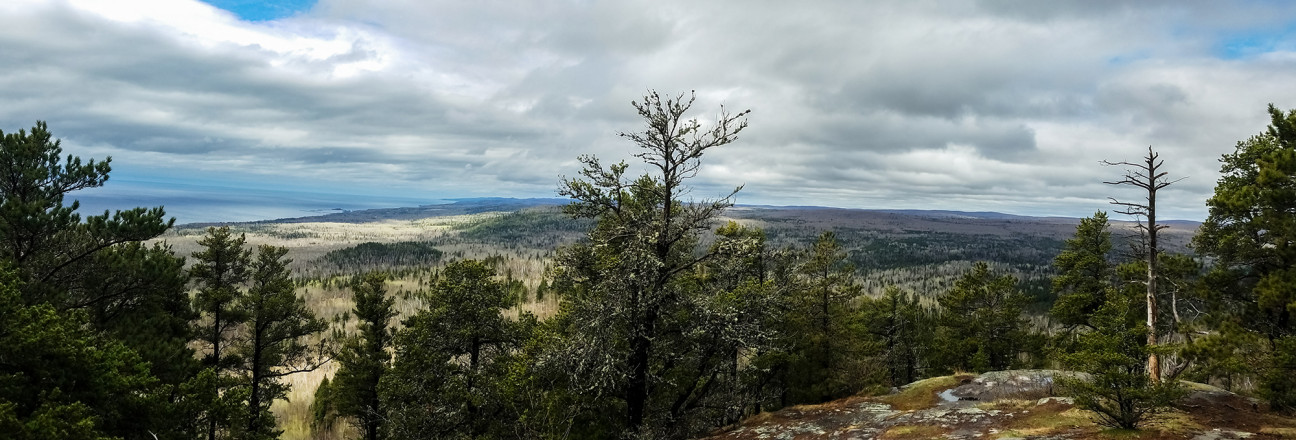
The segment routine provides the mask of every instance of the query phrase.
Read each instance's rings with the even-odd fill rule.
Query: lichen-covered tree
[[[1198,251],[1215,259],[1215,268],[1207,277],[1215,327],[1233,333],[1226,336],[1236,340],[1260,340],[1263,344],[1223,344],[1246,352],[1232,352],[1236,357],[1255,358],[1262,389],[1274,408],[1296,412],[1296,255],[1296,189],[1296,110],[1285,112],[1269,105],[1270,124],[1264,132],[1237,143],[1236,151],[1222,156],[1221,174],[1212,197],[1207,202],[1210,214],[1193,243]]]
[[[731,351],[728,357],[729,392],[718,393],[717,399],[723,399],[735,413],[728,414],[727,422],[737,422],[731,416],[745,416],[783,405],[786,393],[785,378],[788,338],[792,336],[786,318],[794,309],[795,283],[795,257],[800,253],[792,247],[776,248],[770,245],[764,231],[730,221],[715,231],[716,237],[710,248],[716,256],[707,262],[699,272],[705,275],[699,280],[715,293],[708,295],[720,300],[709,307],[727,312],[713,315],[718,317],[715,328],[726,331],[727,337],[721,338]]]
[[[676,420],[689,420],[702,428],[705,420],[712,424],[734,423],[746,415],[758,413],[762,402],[773,394],[761,383],[769,377],[752,366],[760,364],[762,355],[779,349],[780,329],[777,324],[788,308],[786,286],[775,283],[772,271],[778,268],[779,252],[768,250],[763,231],[730,222],[716,229],[709,251],[713,256],[697,268],[690,277],[696,291],[689,293],[698,303],[682,321],[692,323],[692,337],[682,338],[680,350],[696,350],[695,346],[704,348],[698,355],[682,358],[672,377],[667,378],[676,396],[669,408],[669,417]],[[681,429],[685,435],[694,428]]]
[[[690,316],[700,304],[691,288],[681,282],[688,273],[715,254],[698,248],[700,233],[710,228],[717,216],[729,205],[735,192],[715,200],[684,201],[691,190],[685,183],[697,174],[702,156],[709,150],[732,143],[746,126],[747,110],[734,115],[723,112],[707,124],[689,118],[694,97],[681,95],[669,98],[651,91],[642,102],[631,102],[647,125],[643,131],[620,134],[635,145],[649,172],[638,178],[627,178],[625,162],[605,167],[596,157],[582,156],[581,178],[563,179],[559,193],[575,201],[564,209],[573,217],[596,219],[587,244],[567,247],[558,256],[555,284],[562,290],[569,353],[565,356],[584,393],[617,400],[608,404],[623,414],[620,430],[645,436],[664,435],[662,430],[678,427],[680,421],[672,420],[670,408],[679,397],[664,381],[675,374],[673,370],[705,352],[705,348],[687,342],[694,325],[681,319]]]

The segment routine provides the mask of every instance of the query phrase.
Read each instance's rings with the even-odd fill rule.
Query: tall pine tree
[[[279,433],[273,416],[269,411],[272,401],[286,397],[289,386],[282,382],[282,378],[294,374],[316,370],[324,360],[323,343],[312,348],[309,339],[326,329],[326,323],[318,318],[306,307],[305,300],[297,295],[287,266],[290,261],[285,258],[287,248],[260,245],[250,268],[250,286],[246,294],[238,298],[237,308],[246,318],[244,333],[233,348],[242,363],[236,368],[241,374],[242,385],[247,396],[244,425],[235,427],[243,431],[243,439],[276,438]]]
[[[501,388],[511,357],[522,341],[521,326],[532,319],[511,320],[501,313],[513,304],[511,296],[490,265],[476,260],[465,260],[448,264],[434,284],[428,298],[428,308],[407,319],[396,337],[396,356],[391,372],[381,378],[382,404],[385,408],[391,438],[402,439],[500,436],[509,429],[507,409]]]
[[[331,401],[339,416],[347,417],[362,434],[365,440],[376,440],[381,438],[383,421],[387,419],[379,397],[379,385],[382,377],[391,369],[391,356],[389,352],[393,336],[389,321],[397,314],[393,309],[395,298],[387,294],[386,283],[388,275],[381,273],[369,273],[355,279],[351,287],[355,304],[351,314],[358,320],[355,334],[344,339],[336,357],[339,367],[329,388]]]
[[[1237,341],[1258,340],[1264,344],[1220,344],[1250,351],[1247,357],[1257,357],[1262,390],[1277,410],[1296,411],[1296,260],[1296,192],[1296,110],[1285,112],[1269,105],[1270,124],[1264,132],[1238,143],[1235,152],[1222,156],[1221,174],[1212,197],[1207,202],[1210,214],[1193,243],[1197,250],[1215,259],[1215,269],[1207,278],[1216,328],[1231,331],[1228,337]]]

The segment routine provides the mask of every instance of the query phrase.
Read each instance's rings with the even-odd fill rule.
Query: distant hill
[[[916,226],[924,230],[939,231],[953,229],[971,228],[968,232],[1002,233],[1013,232],[1022,225],[1061,225],[1067,228],[1045,228],[1063,230],[1068,237],[1078,222],[1077,218],[1049,216],[1045,217],[1027,216],[986,211],[971,212],[944,210],[924,210],[860,209],[808,206],[738,205],[727,211],[730,217],[738,219],[777,219],[788,220],[801,219],[811,223],[828,224],[841,220],[866,225],[884,226],[905,225],[903,229],[912,229]],[[556,198],[524,198],[483,197],[446,199],[454,203],[412,207],[345,210],[317,215],[246,222],[240,223],[296,223],[319,222],[360,223],[384,220],[405,220],[489,212],[509,212],[538,207],[558,207],[570,203],[570,199]],[[1184,220],[1169,220],[1162,223],[1172,226],[1170,236],[1195,231],[1201,222]],[[1127,226],[1133,222],[1113,221],[1118,225]],[[183,226],[202,226],[215,223],[197,223]],[[1044,230],[1031,230],[1034,234]]]
[[[924,294],[943,292],[976,261],[988,261],[997,270],[1018,277],[1021,287],[1042,306],[1052,301],[1048,293],[1053,261],[1066,239],[1072,236],[1079,219],[1060,217],[1034,217],[988,212],[966,212],[943,210],[871,210],[805,206],[738,206],[728,209],[721,221],[733,221],[765,230],[771,246],[805,248],[824,231],[834,231],[868,292],[877,293],[891,285]],[[316,224],[336,224],[328,230],[351,228],[357,230],[381,223],[402,223],[405,232],[385,238],[381,233],[368,239],[379,242],[420,241],[439,248],[448,247],[485,255],[513,255],[545,258],[560,246],[580,241],[593,222],[569,218],[560,211],[567,199],[466,198],[446,204],[336,212],[317,216],[239,223],[237,228],[268,233],[280,238],[303,238],[306,246],[325,253],[355,239],[355,234],[342,231],[321,234]],[[1166,251],[1189,252],[1187,245],[1201,223],[1173,220],[1161,234]],[[1112,230],[1118,252],[1138,241],[1133,222],[1115,221]],[[206,224],[182,226],[193,235]],[[440,229],[434,232],[423,225],[436,223]],[[314,251],[297,258],[315,258]]]

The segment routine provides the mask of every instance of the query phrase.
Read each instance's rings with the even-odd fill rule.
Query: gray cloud
[[[1173,175],[1187,176],[1164,202],[1175,217],[1202,218],[1221,154],[1266,125],[1265,104],[1296,108],[1296,54],[1278,49],[1247,49],[1226,57],[1220,50],[1291,26],[1292,6],[1265,3],[1105,2],[822,2],[804,6],[782,2],[642,2],[550,3],[321,0],[311,12],[273,22],[245,23],[181,1],[196,14],[158,18],[144,11],[126,20],[76,2],[0,5],[0,46],[0,128],[13,131],[41,118],[77,155],[110,154],[138,179],[163,180],[162,176],[224,176],[243,186],[276,185],[320,186],[364,193],[396,190],[433,196],[478,195],[552,196],[560,175],[575,175],[579,153],[632,162],[630,147],[615,134],[641,127],[628,103],[652,88],[668,93],[697,90],[696,116],[708,120],[723,104],[732,111],[752,108],[751,127],[737,144],[712,152],[698,181],[700,197],[746,183],[742,203],[810,204],[874,208],[997,209],[1030,214],[1088,215],[1120,191],[1099,183],[1120,173],[1097,162],[1137,158],[1149,144],[1162,152]]]

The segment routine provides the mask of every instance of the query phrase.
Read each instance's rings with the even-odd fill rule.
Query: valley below
[[[309,217],[220,224],[245,237],[249,245],[285,246],[298,291],[315,315],[328,319],[344,314],[354,306],[348,284],[351,277],[374,270],[391,273],[387,288],[396,295],[397,321],[422,309],[421,295],[446,262],[465,259],[487,260],[520,299],[505,315],[530,312],[543,319],[557,313],[559,298],[546,292],[546,277],[558,248],[582,241],[593,222],[573,219],[562,212],[565,201],[557,199],[486,199],[461,199],[451,204],[339,212]],[[1030,217],[983,212],[866,210],[808,207],[738,206],[728,209],[714,226],[730,222],[763,230],[771,246],[792,250],[805,249],[824,231],[833,231],[855,269],[855,277],[867,295],[876,296],[891,285],[915,293],[929,304],[978,261],[988,261],[994,270],[1015,276],[1021,289],[1033,297],[1032,313],[1041,316],[1053,299],[1049,296],[1052,261],[1075,230],[1078,218]],[[312,372],[290,376],[291,391],[286,401],[277,401],[274,406],[286,439],[345,438],[349,429],[341,424],[323,431],[312,426],[310,406],[317,386],[337,370],[334,363]],[[189,224],[176,227],[154,241],[167,243],[177,255],[189,256],[200,249],[198,241],[213,224]],[[1188,244],[1199,224],[1192,222],[1173,222],[1161,232],[1165,250],[1189,253]],[[1120,250],[1138,241],[1134,223],[1113,221],[1113,239]],[[893,428],[885,438],[923,438],[924,429],[899,436]],[[785,438],[735,436],[751,427],[725,438]],[[343,331],[354,331],[354,323],[343,325]],[[771,418],[789,417],[786,409]],[[703,246],[711,238],[704,233]]]

